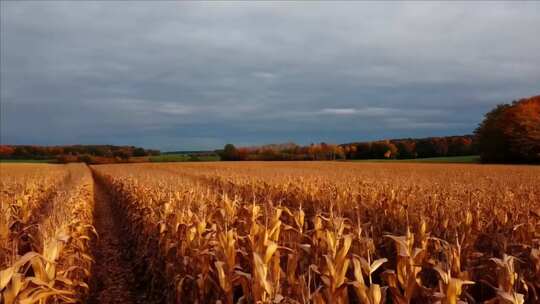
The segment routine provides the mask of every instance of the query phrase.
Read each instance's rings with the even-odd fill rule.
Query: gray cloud
[[[300,143],[319,141],[339,142],[390,137],[446,135],[472,132],[484,113],[496,104],[540,93],[540,42],[536,37],[540,22],[539,2],[417,3],[322,2],[318,3],[284,2],[71,2],[25,2],[1,2],[1,52],[0,57],[1,143],[29,144],[103,143],[132,144],[164,149],[197,149],[216,148],[227,142],[254,144],[294,140]]]

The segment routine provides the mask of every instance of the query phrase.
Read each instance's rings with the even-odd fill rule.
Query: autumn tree
[[[438,156],[437,154],[437,150],[432,139],[433,138],[423,138],[425,139],[421,139],[416,142],[416,151],[419,158],[426,158]]]
[[[487,162],[540,162],[540,95],[526,99],[515,101],[511,104],[498,105],[496,108],[486,114],[484,119],[475,132],[482,161]]]
[[[523,100],[515,104],[507,110],[507,119],[508,123],[503,130],[510,144],[509,146],[510,154],[526,162],[536,162],[540,161],[540,96],[524,100]]]
[[[322,150],[322,147],[318,144],[311,144],[308,149],[308,153],[309,157],[313,160],[318,160],[318,156],[319,158]]]
[[[344,159],[346,158],[346,154],[344,148],[340,146],[334,145],[334,159]]]
[[[357,150],[357,146],[355,145],[346,145],[343,147],[343,151],[345,155],[345,158],[350,159],[352,159],[356,157]]]
[[[366,159],[370,158],[372,154],[371,150],[372,146],[372,143],[370,142],[366,142],[364,143],[360,143],[356,146],[356,150],[357,150],[355,154],[355,158],[362,159]]]
[[[448,141],[448,155],[451,156],[457,156],[470,155],[474,154],[473,142],[472,138],[465,137],[461,136],[456,136],[454,137],[448,138],[447,143]]]
[[[372,143],[371,147],[371,151],[372,157],[377,158],[396,158],[397,156],[398,149],[397,148],[394,144],[387,140],[383,141],[380,141]]]
[[[14,153],[15,151],[15,149],[10,146],[4,145],[0,145],[0,157],[5,158],[11,157]]]
[[[399,158],[415,158],[417,157],[416,148],[416,144],[414,141],[410,140],[402,140],[395,143],[395,144],[398,150]]]

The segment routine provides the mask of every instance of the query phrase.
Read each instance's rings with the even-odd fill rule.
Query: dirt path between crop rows
[[[112,199],[103,186],[94,180],[94,198],[95,202],[94,221],[94,225],[99,235],[99,239],[97,240],[93,249],[93,254],[95,261],[92,272],[92,279],[90,283],[90,296],[87,303],[95,304],[118,303],[144,303],[140,300],[142,297],[136,287],[136,277],[132,262],[127,258],[129,249],[121,232],[122,220],[117,217],[113,211]]]

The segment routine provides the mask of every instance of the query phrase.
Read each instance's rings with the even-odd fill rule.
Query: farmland
[[[0,271],[1,303],[51,303],[60,302],[119,303],[327,303],[539,303],[540,296],[540,167],[464,164],[337,162],[185,162],[100,165],[1,164]]]

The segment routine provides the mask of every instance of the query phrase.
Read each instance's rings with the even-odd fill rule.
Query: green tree
[[[133,152],[133,156],[137,157],[146,156],[147,154],[147,152],[142,148],[134,148]]]
[[[221,152],[221,156],[222,160],[229,161],[239,160],[238,159],[238,151],[234,145],[232,144],[226,144],[222,153]]]

